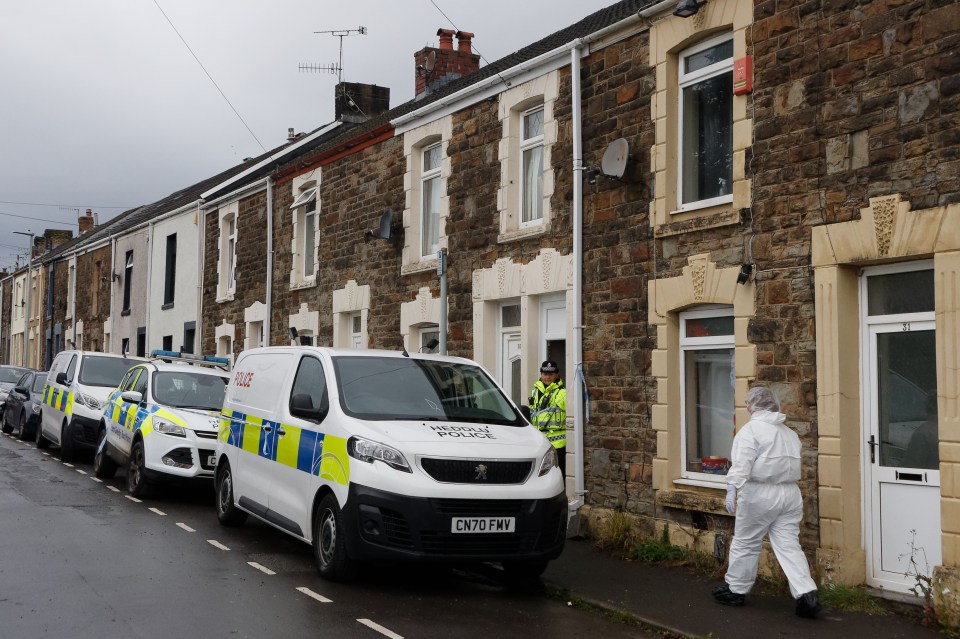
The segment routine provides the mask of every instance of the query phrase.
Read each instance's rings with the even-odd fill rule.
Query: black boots
[[[803,594],[796,599],[796,604],[795,611],[797,616],[805,618],[814,618],[822,608],[819,600],[817,591],[815,590]]]
[[[714,589],[712,593],[713,597],[717,603],[730,606],[743,606],[745,602],[745,595],[732,592],[727,585],[723,585]]]

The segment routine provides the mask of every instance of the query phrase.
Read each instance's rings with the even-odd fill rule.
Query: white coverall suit
[[[732,465],[726,476],[726,482],[738,489],[734,538],[731,544],[726,582],[733,593],[748,594],[755,582],[763,537],[768,534],[775,554],[788,580],[791,593],[795,599],[805,593],[816,591],[817,587],[811,576],[806,558],[799,545],[799,527],[803,514],[803,502],[797,482],[800,478],[800,460],[801,444],[798,435],[785,425],[785,414],[758,409],[752,413],[750,421],[735,435],[731,455]]]

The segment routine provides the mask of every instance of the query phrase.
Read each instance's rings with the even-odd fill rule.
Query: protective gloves
[[[725,507],[728,513],[732,514],[735,512],[736,488],[731,484],[727,484],[726,490]]]

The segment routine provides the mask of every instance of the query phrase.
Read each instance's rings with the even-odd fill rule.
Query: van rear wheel
[[[60,459],[64,462],[71,462],[75,460],[76,456],[76,451],[73,439],[73,428],[71,424],[65,423],[62,428],[60,442]]]
[[[318,571],[323,578],[333,581],[349,581],[354,575],[355,566],[346,554],[345,529],[343,525],[343,516],[335,495],[329,492],[321,501],[315,516],[313,530],[313,541],[314,553]]]
[[[223,525],[234,527],[242,525],[247,520],[247,513],[237,508],[234,502],[234,493],[232,485],[232,473],[229,464],[224,463],[217,473],[216,478],[216,501],[218,521]]]

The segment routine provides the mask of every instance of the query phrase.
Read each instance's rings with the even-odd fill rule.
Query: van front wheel
[[[323,578],[333,581],[345,581],[350,579],[354,576],[353,565],[347,555],[344,535],[343,516],[335,495],[329,492],[321,501],[315,515],[313,530],[313,541],[314,553],[318,571]]]

